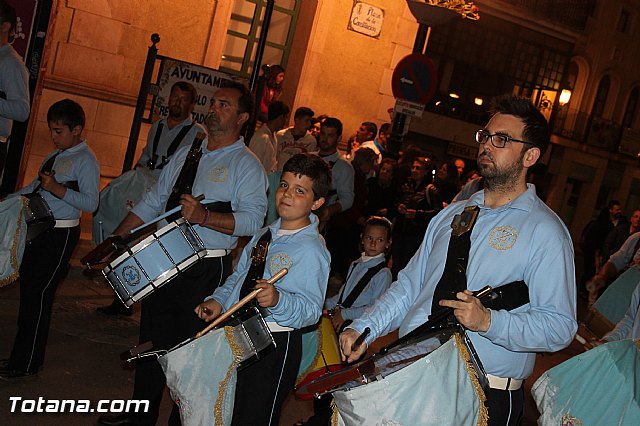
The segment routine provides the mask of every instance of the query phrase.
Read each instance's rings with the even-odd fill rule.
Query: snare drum
[[[299,392],[317,397],[327,393],[352,389],[371,382],[383,379],[387,376],[409,365],[415,361],[430,354],[451,338],[456,333],[461,331],[460,327],[454,326],[433,331],[424,336],[419,337],[398,345],[389,350],[385,349],[364,360],[332,373],[322,376],[300,386]]]
[[[105,267],[102,272],[105,277],[120,299],[126,306],[130,306],[148,295],[158,288],[164,285],[206,255],[207,250],[200,238],[190,225],[183,217],[170,223],[161,229],[130,248]]]
[[[47,202],[43,199],[41,195],[37,193],[31,193],[22,195],[28,199],[28,204],[25,210],[27,229],[26,241],[30,242],[43,233],[51,229],[55,226],[55,220],[52,212]]]
[[[325,375],[343,369],[343,364],[341,360],[338,338],[329,316],[324,313],[317,328],[317,329],[304,333],[302,337],[303,341],[302,358],[298,374],[299,378],[295,392],[295,396],[299,399],[303,400],[312,399],[315,394],[302,391],[305,385]]]
[[[214,329],[199,338],[192,338],[167,351],[159,353],[158,361],[163,369],[172,399],[179,405],[182,425],[223,424],[230,424],[233,408],[236,375],[237,371],[260,359],[275,347],[275,341],[265,321],[257,308],[252,307],[231,321],[223,328]]]
[[[333,392],[337,417],[332,424],[347,425],[357,425],[380,424],[382,418],[385,424],[421,426],[464,425],[486,425],[488,419],[484,402],[486,398],[483,390],[479,383],[476,371],[468,360],[470,356],[461,336],[456,333],[444,342],[440,342],[440,338],[445,338],[447,333],[391,352],[374,363],[372,370],[360,380]]]

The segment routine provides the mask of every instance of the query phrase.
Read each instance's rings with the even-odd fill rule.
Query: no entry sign
[[[425,55],[413,53],[400,60],[393,72],[392,79],[392,91],[394,97],[421,104],[427,104],[435,94],[437,81],[435,66],[431,60]]]

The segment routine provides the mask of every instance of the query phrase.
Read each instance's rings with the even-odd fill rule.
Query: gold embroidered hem
[[[12,240],[12,245],[10,251],[10,262],[11,266],[14,271],[6,277],[0,279],[0,287],[5,286],[15,281],[19,278],[19,273],[20,261],[18,253],[18,244],[24,236],[22,233],[22,224],[25,220],[24,211],[28,204],[28,199],[25,197],[20,197],[22,204],[22,206],[17,217],[16,230],[15,234]]]
[[[237,362],[235,361],[230,364],[229,368],[225,377],[219,384],[218,396],[216,400],[214,412],[215,414],[215,425],[224,426],[222,411],[222,406],[226,389],[234,371],[237,367]],[[233,332],[233,327],[224,327],[225,336],[233,353],[233,359],[236,360],[242,353],[241,349],[235,340]]]
[[[454,336],[456,340],[456,344],[465,363],[465,366],[468,373],[474,389],[480,402],[480,410],[477,426],[486,426],[488,422],[488,410],[485,404],[486,396],[479,382],[478,373],[472,361],[467,347],[463,344],[461,336],[457,333]]]

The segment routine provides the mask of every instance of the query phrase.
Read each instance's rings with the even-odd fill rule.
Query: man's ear
[[[533,166],[538,160],[540,158],[541,152],[539,148],[537,147],[532,147],[527,150],[523,158],[523,166],[529,168]]]
[[[315,200],[314,201],[312,205],[312,210],[316,210],[321,207],[325,202],[325,198],[323,197],[321,197]]]
[[[79,136],[82,132],[83,128],[81,127],[83,126],[77,125],[71,130],[71,133],[75,136]]]
[[[244,123],[248,121],[250,116],[249,117],[249,113],[245,112],[239,114],[237,124],[240,126],[244,125]]]

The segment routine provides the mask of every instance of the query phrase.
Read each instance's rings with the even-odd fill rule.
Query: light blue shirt
[[[336,194],[327,197],[326,204],[328,206],[340,202],[342,209],[341,211],[345,211],[353,205],[354,197],[354,170],[351,164],[337,153],[327,156],[321,158],[328,163],[334,163],[332,170],[332,189],[336,190]]]
[[[608,262],[611,262],[615,267],[617,272],[623,271],[626,267],[635,262],[640,262],[640,250],[635,250],[636,247],[640,238],[640,232],[636,232],[628,237],[619,250],[610,256]]]
[[[638,315],[640,304],[640,283],[638,283],[632,295],[629,307],[624,316],[618,323],[615,328],[604,336],[603,335],[603,340],[611,342],[612,341],[618,341],[627,339],[640,340],[640,315]]]
[[[167,118],[154,122],[147,136],[147,143],[142,152],[137,164],[147,167],[147,163],[152,156],[153,148],[153,144],[160,122],[163,124],[163,129],[159,139],[156,153],[157,157],[157,166],[163,161],[163,157],[167,157],[167,151],[175,138],[185,126],[189,126],[193,123],[192,118],[189,117],[169,130]],[[191,146],[197,133],[206,133],[205,129],[197,123],[196,122],[186,134],[178,146],[178,148],[185,146]],[[157,168],[150,171],[157,180],[162,169]]]
[[[374,275],[353,303],[350,308],[341,308],[341,314],[344,320],[352,320],[360,317],[368,306],[372,305],[377,298],[387,290],[392,281],[392,275],[389,268],[384,267]],[[351,264],[347,277],[347,280],[338,293],[325,301],[325,309],[331,309],[335,308],[342,294],[342,303],[346,300],[349,295],[357,285],[360,280],[370,268],[386,261],[383,253],[373,257],[362,256]]]
[[[401,337],[425,322],[430,314],[433,292],[443,272],[451,233],[451,224],[455,215],[461,213],[466,206],[479,205],[480,211],[471,235],[471,243],[467,273],[468,289],[475,291],[487,285],[495,287],[522,279],[528,286],[530,303],[509,312],[505,310],[491,310],[491,326],[486,333],[468,332],[469,336],[487,372],[496,376],[523,379],[531,374],[535,361],[535,352],[557,351],[567,346],[572,340],[577,329],[576,316],[576,294],[573,247],[569,233],[560,219],[536,196],[534,185],[528,185],[528,189],[513,201],[496,209],[484,207],[484,191],[477,192],[468,200],[452,204],[437,215],[430,223],[421,246],[406,268],[399,273],[398,279],[359,320],[354,321],[350,327],[362,333],[366,326],[372,328],[367,343],[399,327]]]
[[[60,152],[54,161],[53,170],[57,182],[61,183],[72,181],[78,181],[79,192],[68,187],[63,198],[59,199],[41,187],[38,191],[49,206],[55,219],[60,220],[79,219],[82,211],[91,212],[97,210],[99,198],[99,184],[100,170],[98,161],[95,155],[84,140],[75,146]],[[23,188],[10,196],[31,193],[41,182],[36,178]],[[43,165],[56,152],[52,152],[43,162]]]
[[[268,322],[275,322],[281,326],[298,329],[317,323],[321,315],[323,301],[325,296],[329,273],[330,256],[323,239],[318,233],[318,220],[315,214],[310,215],[311,224],[294,233],[279,234],[281,219],[276,220],[270,227],[272,234],[272,240],[268,248],[265,270],[262,278],[267,279],[283,268],[288,268],[288,273],[274,284],[280,294],[278,302],[274,307],[268,308],[269,315],[264,319]],[[205,300],[215,299],[227,310],[239,300],[240,292],[251,262],[251,251],[267,228],[262,228],[251,240],[244,249],[233,274]]]
[[[267,177],[259,161],[246,147],[241,137],[231,145],[212,151],[207,150],[207,139],[202,142],[202,154],[193,186],[192,195],[197,196],[203,194],[207,200],[218,201],[230,201],[235,219],[234,235],[227,235],[211,229],[192,224],[208,249],[230,249],[236,246],[238,236],[251,235],[262,225],[267,207],[266,191],[267,187]],[[190,147],[185,146],[176,151],[171,161],[163,168],[158,181],[142,198],[143,199],[131,210],[146,223],[163,213],[171,191],[180,173]]]
[[[11,45],[6,44],[0,48],[0,90],[5,93],[7,99],[0,99],[0,137],[6,137],[10,135],[12,128],[13,120],[20,121],[26,121],[29,115],[30,110],[28,80],[28,72],[22,59]]]
[[[472,195],[483,188],[480,188],[482,181],[483,183],[483,178],[479,177],[469,182],[462,186],[461,190],[455,196],[452,201],[452,203],[469,199]]]

